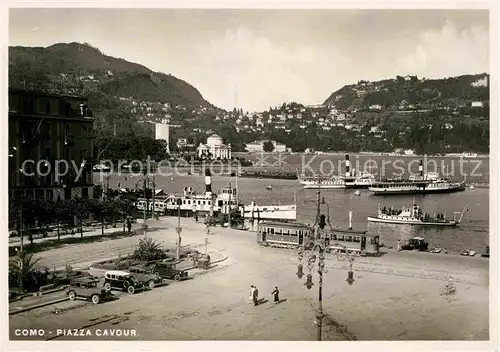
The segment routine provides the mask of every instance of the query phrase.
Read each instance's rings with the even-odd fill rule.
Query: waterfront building
[[[264,152],[264,143],[268,142],[272,143],[274,148],[272,152],[283,153],[287,151],[287,146],[284,144],[271,140],[272,141],[262,140],[258,140],[260,141],[256,141],[246,144],[245,149],[249,152]]]
[[[231,159],[231,144],[224,144],[222,138],[216,134],[212,134],[207,140],[206,144],[200,143],[197,149],[198,156],[201,158],[206,157],[204,158],[217,159]]]
[[[92,113],[87,106],[87,99],[83,97],[45,93],[20,89],[9,88],[8,112],[9,120],[8,126],[9,132],[8,148],[9,154],[9,199],[38,199],[63,200],[77,197],[88,198],[93,198],[92,164],[93,160],[93,122]],[[65,174],[65,165],[68,165],[68,170]],[[60,172],[55,172],[58,166]]]

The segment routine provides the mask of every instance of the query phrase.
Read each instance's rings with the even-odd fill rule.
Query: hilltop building
[[[222,138],[216,134],[212,134],[207,140],[206,144],[200,144],[197,149],[198,156],[201,158],[220,159],[231,159],[231,144],[224,144]]]
[[[9,198],[13,200],[27,199],[46,200],[63,200],[77,197],[86,198],[93,198],[92,164],[93,160],[93,115],[87,107],[87,99],[83,97],[59,95],[19,89],[10,88],[8,104],[9,162],[8,168],[9,174]],[[68,166],[68,172],[63,175],[65,169],[64,160]],[[59,173],[55,172],[59,167]]]

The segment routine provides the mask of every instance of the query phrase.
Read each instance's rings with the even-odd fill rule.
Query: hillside
[[[441,79],[420,79],[415,76],[398,76],[394,79],[388,79],[374,82],[360,81],[356,84],[345,86],[331,94],[325,101],[323,105],[335,106],[338,110],[357,111],[373,107],[380,111],[391,110],[411,110],[430,109],[446,107],[453,109],[467,106],[473,101],[489,101],[489,89],[488,85],[489,75],[484,73],[475,75],[466,75]]]
[[[21,86],[25,81],[32,82],[42,82],[58,84],[63,89],[76,86],[87,92],[96,92],[121,97],[133,97],[138,100],[166,102],[172,105],[181,105],[187,107],[212,106],[202,96],[198,90],[186,82],[171,75],[152,71],[144,66],[121,59],[105,55],[97,49],[87,44],[73,43],[59,43],[45,48],[39,47],[9,47],[9,86]]]

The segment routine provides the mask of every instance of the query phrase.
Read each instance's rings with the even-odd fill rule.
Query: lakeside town
[[[362,341],[453,341],[486,342],[494,338],[491,327],[490,219],[488,207],[490,199],[490,75],[475,66],[477,74],[458,74],[443,79],[404,70],[390,78],[376,70],[366,75],[380,80],[354,79],[352,84],[330,83],[329,94],[321,104],[302,104],[275,93],[283,101],[256,112],[244,111],[238,98],[233,109],[221,108],[208,101],[194,85],[172,74],[149,69],[144,58],[136,63],[114,57],[87,43],[54,41],[50,46],[24,46],[22,39],[9,46],[8,134],[8,343],[43,341],[111,341],[291,341],[349,342]],[[209,81],[213,95],[227,78],[221,72],[220,82]],[[49,9],[48,13],[70,16],[70,9]],[[21,11],[10,23],[20,22],[31,9]],[[159,21],[150,16],[151,26],[167,22],[167,16]],[[273,94],[260,84],[251,89]],[[194,61],[186,60],[187,71],[194,70]],[[89,15],[99,34],[103,30]],[[162,35],[178,35],[165,29]],[[237,30],[239,41],[247,38]],[[162,16],[176,11],[163,9]]]

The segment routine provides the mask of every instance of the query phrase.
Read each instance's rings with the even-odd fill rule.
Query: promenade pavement
[[[10,317],[10,337],[14,339],[13,331],[17,328],[41,328],[52,331],[56,329],[85,328],[92,332],[96,329],[135,329],[138,335],[114,339],[165,340],[310,340],[316,339],[315,309],[318,292],[317,277],[313,271],[315,285],[309,291],[304,285],[305,277],[300,280],[296,277],[298,259],[294,251],[259,247],[254,233],[213,227],[208,249],[226,254],[229,258],[214,269],[194,279],[130,296],[122,296],[119,300],[96,306],[86,305],[55,314],[48,309],[17,314]],[[489,299],[488,260],[484,258],[466,258],[452,255],[405,252],[390,252],[379,258],[357,258],[354,264],[355,282],[351,287],[346,283],[348,263],[337,260],[334,254],[327,256],[323,288],[323,305],[326,315],[323,332],[325,340],[485,340],[489,338]],[[114,240],[70,246],[37,254],[43,263],[54,265],[62,262],[81,263],[131,250],[138,242],[138,236]],[[182,244],[203,250],[205,237],[204,226],[182,218]],[[164,218],[154,225],[164,229],[151,232],[150,236],[168,246],[175,245],[176,237],[176,218]],[[250,284],[258,286],[261,297],[270,300],[256,307],[248,302]],[[439,294],[450,275],[456,283],[457,295],[445,297]],[[282,303],[272,304],[271,293],[275,286],[280,287]],[[57,339],[82,339],[82,337],[61,336]],[[84,339],[105,339],[93,334]]]

